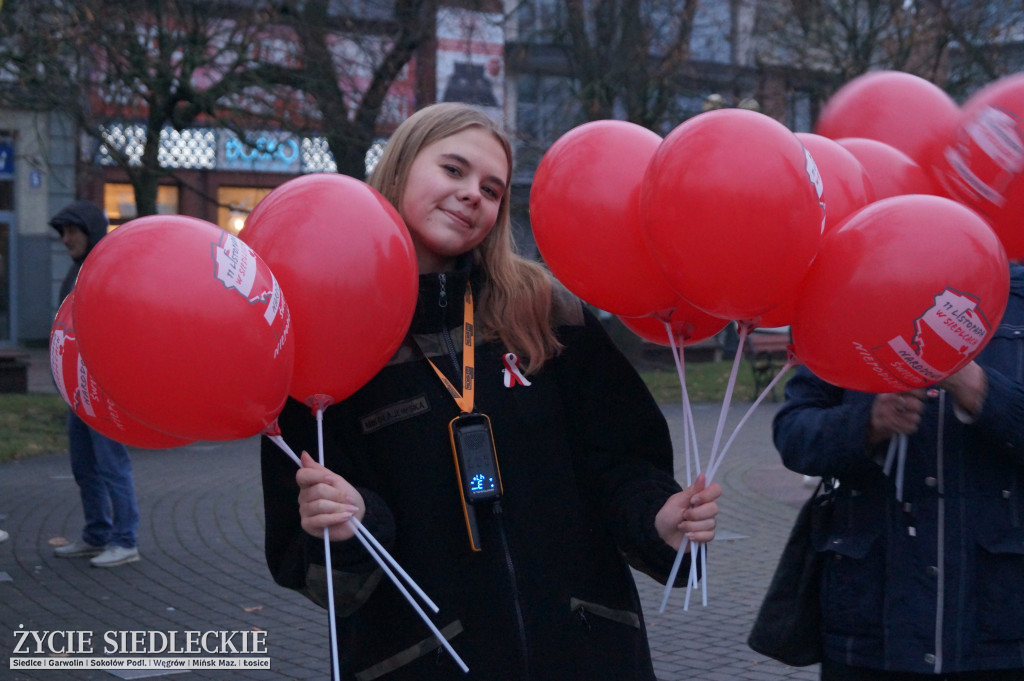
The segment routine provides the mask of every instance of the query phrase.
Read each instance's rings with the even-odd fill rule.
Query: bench
[[[0,347],[0,393],[28,393],[28,362],[30,354],[18,348],[8,347],[9,348]]]
[[[744,353],[751,367],[754,383],[754,398],[759,397],[786,364],[788,355],[787,346],[792,343],[790,327],[781,327],[776,329],[754,329],[747,336],[744,346]],[[772,402],[777,400],[776,390],[781,386],[781,382],[773,386],[770,395]]]

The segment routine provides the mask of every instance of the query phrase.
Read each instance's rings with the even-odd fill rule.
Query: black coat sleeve
[[[666,419],[638,373],[611,340],[598,320],[584,308],[584,325],[563,329],[564,352],[556,361],[564,368],[568,380],[563,381],[563,398],[571,412],[577,465],[582,471],[581,478],[589,488],[581,493],[598,507],[615,542],[631,566],[663,583],[667,580],[676,552],[658,536],[654,523],[655,516],[669,497],[682,489],[674,477],[672,443]],[[685,583],[686,569],[679,573]]]
[[[265,522],[265,557],[272,576],[279,585],[302,592],[317,604],[326,605],[325,553],[323,540],[308,534],[301,526],[298,504],[298,486],[295,479],[296,463],[273,441],[264,436],[261,445],[261,461]],[[356,538],[347,541],[331,543],[335,596],[339,615],[355,608],[366,599],[381,575],[376,563]],[[297,456],[306,450],[316,459],[318,455],[317,421],[308,407],[290,398],[278,419],[282,439]],[[386,549],[394,544],[394,527],[389,510],[380,498],[369,490],[359,488],[367,508],[363,523]],[[325,413],[325,450],[341,446],[329,425],[333,420]],[[343,409],[342,404],[327,409]],[[345,471],[335,471],[344,476]]]

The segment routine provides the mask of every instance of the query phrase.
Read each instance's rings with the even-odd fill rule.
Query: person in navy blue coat
[[[1011,264],[1009,301],[999,328],[977,358],[933,388],[879,395],[848,391],[825,382],[802,366],[786,386],[786,401],[774,420],[773,438],[787,468],[806,475],[832,477],[839,481],[834,516],[813,540],[827,556],[822,586],[823,654],[821,677],[825,681],[939,679],[1016,681],[1024,678],[1024,297],[1024,267]],[[896,476],[897,466],[886,466],[891,438],[902,435],[908,437],[902,476]]]

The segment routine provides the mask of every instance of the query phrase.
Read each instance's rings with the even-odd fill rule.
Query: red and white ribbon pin
[[[518,358],[516,354],[512,353],[506,353],[503,357],[504,368],[503,375],[504,387],[510,388],[517,383],[524,386],[530,386],[531,384],[529,380],[525,378],[518,366]]]

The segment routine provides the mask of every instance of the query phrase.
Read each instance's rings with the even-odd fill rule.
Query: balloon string
[[[693,439],[693,457],[696,464],[697,475],[701,473],[700,459],[698,453],[697,446],[696,427],[691,404],[687,395],[685,401],[686,415],[688,420],[691,436]],[[705,607],[707,602],[707,593],[708,573],[706,567],[706,555],[707,551],[706,544],[700,543],[696,543],[697,553],[702,557],[703,577],[701,584],[703,595],[703,600]],[[691,555],[691,568],[688,583],[688,587],[692,586],[695,588],[698,577],[695,567],[694,557]],[[684,603],[684,610],[688,609],[688,601]],[[689,595],[689,587],[687,592]]]
[[[353,527],[355,535],[370,555],[389,577],[439,641],[446,649],[464,672],[468,672],[468,667],[422,610],[388,565],[404,579],[415,592],[435,614],[440,610],[437,606],[360,521],[353,517],[348,522]],[[269,439],[273,442],[301,468],[301,460],[279,435],[268,435]],[[333,615],[333,578],[332,569],[327,569],[329,612],[331,616],[331,624],[335,622]],[[332,654],[336,665],[337,653],[335,631],[332,625]],[[322,429],[318,435],[321,465],[323,465]],[[318,427],[322,427],[322,412],[318,411]],[[325,557],[329,561],[329,541],[325,546]],[[325,542],[327,534],[325,529]]]
[[[464,673],[468,672],[468,667],[462,659],[456,652],[444,636],[430,620],[408,591],[386,564],[377,560],[380,566],[425,623],[437,639],[453,658]],[[374,551],[369,542],[357,531],[356,536],[372,556]],[[349,522],[359,523],[354,517]]]
[[[903,482],[907,449],[907,435],[903,433],[896,433],[890,438],[886,458],[883,467],[883,473],[887,476],[891,476],[893,463],[895,462],[897,467],[895,482],[896,494],[897,501],[902,501],[903,491]]]
[[[897,439],[895,436],[890,438],[888,445],[886,458],[883,465],[883,473],[887,476],[891,475],[892,466],[895,460],[897,449]]]
[[[683,556],[689,543],[689,539],[685,536],[678,550],[667,580],[659,610],[660,613],[665,611],[668,601],[680,567]]]
[[[707,552],[705,544],[699,544],[702,572],[705,578],[701,581],[702,585],[702,606],[707,607]]]
[[[741,322],[738,325],[738,343],[722,403],[722,407],[716,429],[715,437],[707,468],[712,473],[717,467],[717,459],[719,447],[734,389],[742,356],[743,348],[750,329],[749,324]],[[712,482],[712,475],[707,475],[707,483]]]
[[[676,344],[676,337],[669,322],[665,321],[665,327],[680,383],[683,407],[684,445],[687,487],[692,484],[691,469],[691,453],[690,446],[692,437],[693,450],[692,455],[698,476],[701,472],[694,421],[685,378],[684,343]],[[690,540],[685,538],[678,550],[668,577],[659,611],[664,613],[684,555]],[[691,556],[684,610],[688,610],[690,586],[696,588],[697,574],[695,568],[695,556]],[[703,555],[703,545],[695,543],[697,555]],[[706,578],[703,585],[706,605]]]
[[[711,483],[721,457],[716,458],[729,409],[742,355],[742,349],[750,328],[749,324],[739,323],[739,341],[723,400],[711,453],[708,461],[706,482]],[[687,591],[684,603],[684,610],[688,609],[690,594],[690,586],[696,587],[697,578],[696,561],[701,560],[703,576],[702,583],[702,602],[706,606],[707,596],[706,546],[695,543],[695,549],[691,555],[690,573]],[[670,579],[666,586],[666,591],[661,607],[663,611],[667,601],[669,590],[674,580],[670,574]],[[684,542],[677,553],[674,570],[681,560],[681,555],[685,550],[686,543]],[[698,476],[700,472],[699,457],[696,457]]]
[[[737,436],[740,430],[758,406],[766,397],[785,374],[795,365],[788,360],[777,374],[749,408],[736,426],[720,452],[717,459],[714,464],[709,470],[708,476],[711,477],[715,474],[723,459],[725,454]]]
[[[700,472],[700,462],[697,453],[697,441],[695,436],[693,416],[686,383],[684,355],[684,347],[682,343],[677,345],[675,335],[672,331],[671,326],[668,322],[664,322],[681,389],[684,433],[684,458],[686,466],[686,478],[687,486],[692,485],[691,462],[691,438],[692,440],[692,455],[698,476]]]
[[[329,534],[329,528],[325,527],[323,531],[323,538],[326,572],[331,657],[333,677],[334,681],[340,681],[339,656],[337,646],[337,626],[335,612],[333,566]],[[325,466],[323,439],[323,408],[317,408],[316,414],[319,462],[321,466]]]
[[[908,435],[904,433],[899,433],[897,437],[898,441],[898,455],[897,464],[896,487],[897,491],[896,500],[902,502],[903,500],[904,475],[907,452]]]
[[[724,459],[724,456],[746,422],[755,410],[787,372],[800,363],[794,352],[787,353],[787,361],[777,374],[756,399],[738,423],[723,447],[717,454],[713,451],[708,467],[707,481],[710,483]],[[733,367],[724,401],[723,418],[727,409],[738,371],[739,359],[742,355],[742,349],[750,328],[748,324],[740,323],[739,340]],[[702,591],[703,605],[707,606],[707,585],[706,550],[704,545],[699,545],[699,556],[704,576],[702,583]],[[719,428],[723,421],[720,419]]]
[[[302,464],[300,459],[290,447],[286,443],[280,435],[268,435],[267,437],[273,442],[301,468]]]
[[[686,390],[685,372],[681,349],[676,345],[675,336],[668,321],[664,322],[672,354],[677,370],[681,390],[683,406],[684,445],[687,486],[691,482],[691,468],[689,440],[689,423],[686,417],[686,406],[688,396]],[[659,611],[664,613],[689,540],[684,538],[677,552],[666,583]]]
[[[700,460],[698,450],[698,444],[696,432],[696,427],[692,409],[692,405],[687,395],[684,405],[686,412],[685,417],[689,428],[693,451],[692,458],[696,464],[697,474],[699,475],[701,471]]]
[[[385,559],[400,575],[435,614],[439,612],[439,608],[404,570],[379,542],[373,536],[357,518],[353,517],[348,522],[352,525],[360,539],[365,538],[373,547],[367,547],[368,551],[375,559],[379,556]]]
[[[439,608],[398,563],[394,558],[365,527],[355,517],[348,521],[352,524],[356,534],[370,542],[373,547],[368,547],[368,551],[379,565],[382,559],[386,560],[408,583],[424,602],[435,613],[439,612]],[[301,461],[280,436],[267,436],[276,444],[301,468]]]

